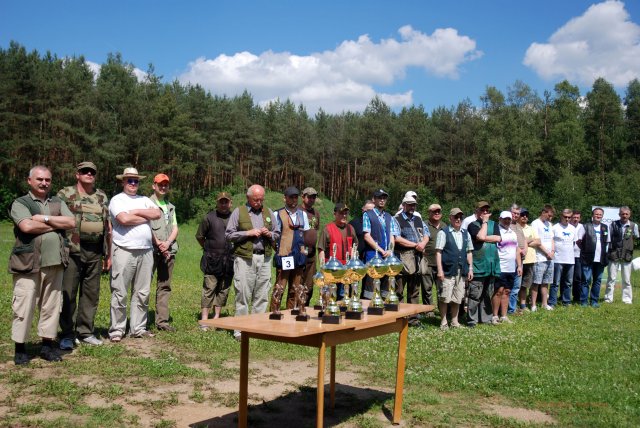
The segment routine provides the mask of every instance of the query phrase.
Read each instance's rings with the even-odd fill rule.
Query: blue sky
[[[315,2],[293,1],[120,1],[54,1],[4,0],[0,9],[0,47],[6,48],[13,39],[30,50],[50,51],[60,57],[83,55],[97,71],[109,52],[120,52],[124,60],[133,64],[142,76],[150,62],[165,81],[196,82],[215,94],[234,96],[246,88],[258,103],[287,98],[305,105],[311,114],[319,108],[332,113],[363,110],[375,94],[396,110],[408,105],[423,105],[428,112],[439,106],[450,107],[467,98],[477,105],[488,84],[506,93],[508,86],[521,79],[541,95],[565,78],[579,86],[584,96],[598,75],[614,84],[622,96],[629,81],[640,76],[640,2],[561,0],[512,1],[502,0],[421,1],[329,0]]]

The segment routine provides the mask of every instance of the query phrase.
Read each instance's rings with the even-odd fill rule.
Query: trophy
[[[326,264],[321,267],[321,272],[323,273],[326,283],[330,284],[331,293],[331,297],[328,303],[322,319],[323,323],[339,324],[340,320],[340,309],[336,302],[336,283],[341,282],[346,272],[345,266],[336,258],[337,246],[335,243],[333,247],[332,255]]]
[[[344,296],[343,300],[339,301],[338,303],[341,313],[345,313],[350,305],[350,283],[351,279],[350,277],[352,273],[347,266],[349,265],[350,260],[349,251],[345,251],[345,264],[344,264],[346,271],[345,276],[344,274],[342,281],[344,289]]]
[[[319,299],[318,304],[314,305],[314,310],[324,311],[327,302],[323,299],[324,297],[323,289],[325,286],[324,276],[321,272],[317,272],[313,277],[313,285],[320,288]]]
[[[373,280],[374,291],[373,292],[373,297],[367,310],[367,313],[371,315],[383,315],[385,311],[385,305],[380,293],[381,278],[385,276],[388,270],[388,267],[382,258],[378,254],[377,250],[374,257],[367,263],[367,273]]]
[[[273,289],[271,301],[271,306],[272,312],[269,316],[269,320],[283,320],[283,315],[280,309],[281,302],[284,292],[284,286],[276,282]]]
[[[349,273],[349,280],[352,281],[351,287],[352,295],[345,315],[347,319],[352,319],[361,320],[363,317],[362,303],[360,302],[359,295],[358,284],[367,273],[367,266],[358,258],[357,247],[354,243],[353,250],[353,255],[346,266]]]
[[[387,275],[389,278],[389,290],[385,302],[385,308],[390,311],[398,311],[399,303],[399,299],[396,293],[396,276],[403,270],[403,262],[397,257],[393,251],[393,247],[391,247],[391,254],[383,260],[388,267]]]

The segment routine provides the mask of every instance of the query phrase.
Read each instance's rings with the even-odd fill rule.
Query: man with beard
[[[592,213],[592,220],[584,225],[582,236],[578,241],[581,250],[580,254],[582,271],[582,280],[580,298],[580,302],[581,306],[585,306],[590,305],[595,308],[599,307],[599,297],[600,293],[602,276],[604,269],[607,265],[607,257],[606,248],[609,235],[608,226],[601,222],[605,211],[601,208],[595,208]]]

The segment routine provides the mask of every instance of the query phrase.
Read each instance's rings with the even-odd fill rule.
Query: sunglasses
[[[571,219],[571,216],[563,216],[564,219]]]
[[[431,210],[430,212],[434,214],[441,214],[442,211],[439,209],[435,210]]]
[[[136,179],[131,178],[127,179],[127,184],[132,185],[137,185],[139,184],[139,180],[137,179]]]
[[[82,175],[89,175],[89,174],[94,176],[96,175],[96,171],[92,170],[94,169],[86,168],[84,168],[79,171],[79,173]]]

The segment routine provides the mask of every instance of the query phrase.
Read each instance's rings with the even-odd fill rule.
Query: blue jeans
[[[598,303],[600,293],[602,276],[604,269],[607,265],[596,262],[590,264],[582,263],[582,284],[581,288],[580,301],[582,305],[590,304],[593,305]],[[588,289],[591,284],[591,290]],[[588,301],[590,296],[590,302]]]
[[[521,286],[522,276],[516,275],[514,282],[513,287],[510,292],[509,299],[508,309],[507,314],[514,314],[515,310],[518,305],[518,298],[519,290]]]
[[[571,304],[572,296],[572,287],[574,264],[566,264],[554,263],[554,280],[550,287],[548,301],[548,305],[553,307],[557,304],[558,296],[558,288],[560,288],[561,300],[563,305],[567,305]]]

